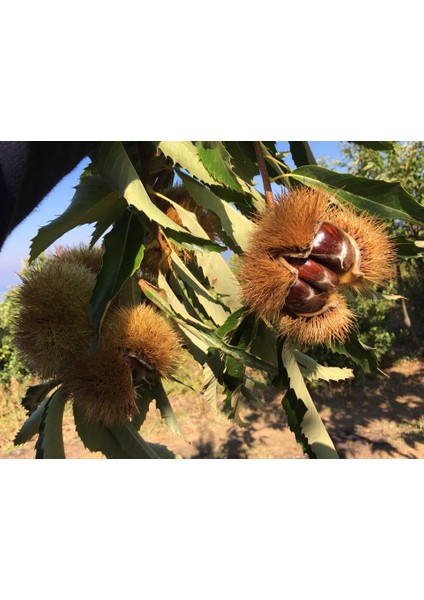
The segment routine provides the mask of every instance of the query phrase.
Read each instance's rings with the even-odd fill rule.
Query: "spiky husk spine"
[[[141,304],[130,307],[120,307],[112,310],[105,324],[103,333],[104,343],[120,349],[124,355],[138,358],[150,365],[157,378],[169,378],[175,371],[181,356],[181,339],[169,323],[151,306]]]
[[[74,247],[58,247],[55,251],[55,258],[63,262],[69,262],[75,264],[82,265],[90,271],[97,275],[101,271],[103,256],[103,250],[98,247],[91,247],[85,244],[81,244]]]
[[[65,394],[69,396],[79,408],[89,422],[94,423],[100,423],[106,426],[113,426],[123,424],[127,418],[131,418],[137,413],[136,396],[136,391],[133,385],[131,370],[120,351],[102,343],[90,358],[86,352],[75,358],[63,373],[63,389]]]
[[[337,341],[343,343],[354,324],[354,314],[347,305],[345,297],[341,294],[335,293],[332,299],[332,306],[321,315],[312,317],[294,316],[287,311],[282,313],[280,317],[275,323],[277,328],[280,333],[292,339],[301,346],[309,346],[321,343],[326,343],[331,344]]]
[[[375,284],[380,285],[390,279],[393,274],[395,252],[384,225],[372,217],[355,213],[351,208],[336,206],[332,201],[332,197],[324,192],[303,187],[279,197],[275,205],[267,208],[258,218],[247,250],[244,254],[238,271],[244,302],[247,308],[271,322],[281,334],[292,338],[298,343],[306,346],[321,343],[343,342],[354,324],[354,314],[348,307],[343,295],[335,291],[331,295],[330,307],[318,316],[299,316],[287,309],[284,304],[292,286],[299,276],[289,257],[309,257],[317,231],[323,222],[329,222],[337,226],[350,236],[359,249],[361,257],[361,276],[349,285],[356,290]],[[347,286],[340,282],[340,289]]]
[[[101,269],[101,252],[84,246],[62,249],[44,263],[32,266],[22,278],[22,284],[16,292],[17,315],[15,325],[15,342],[26,363],[31,369],[45,378],[53,378],[63,382],[64,392],[76,402],[89,421],[111,426],[122,423],[137,412],[135,386],[144,383],[149,385],[162,377],[170,377],[177,369],[181,351],[181,340],[174,330],[156,309],[145,305],[111,308],[105,319],[98,347],[92,356],[87,353],[95,332],[89,320],[89,304],[96,277],[95,272]]]
[[[361,254],[361,270],[363,275],[353,282],[352,287],[357,291],[375,286],[383,285],[394,277],[396,270],[396,253],[394,244],[388,234],[386,226],[374,217],[364,214],[359,214],[346,205],[342,209],[330,208],[327,212],[328,220],[347,232],[356,242]]]
[[[180,338],[173,329],[154,308],[146,305],[138,305],[131,307],[120,307],[113,310],[107,315],[98,347],[91,357],[86,352],[77,357],[64,373],[64,388],[85,415],[90,422],[101,423],[107,427],[121,424],[137,413],[135,385],[142,383],[150,385],[162,378],[168,378],[175,372],[181,357]],[[142,371],[144,379],[135,381]]]
[[[17,314],[14,323],[14,342],[24,362],[31,370],[45,378],[58,378],[68,363],[82,350],[87,347],[94,332],[88,316],[88,307],[96,276],[82,265],[56,259],[51,259],[42,264],[36,264],[28,269],[22,277],[22,284],[17,288],[16,295]]]

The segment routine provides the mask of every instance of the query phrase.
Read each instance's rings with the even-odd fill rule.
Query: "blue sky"
[[[79,175],[84,167],[88,164],[89,160],[85,159],[50,192],[41,203],[11,234],[6,241],[0,253],[0,299],[8,288],[20,282],[17,273],[21,268],[23,260],[28,257],[30,248],[31,240],[36,234],[39,228],[59,215],[66,209],[74,193],[74,188],[78,183]],[[88,225],[78,227],[65,235],[53,245],[70,245],[89,241],[93,227]],[[313,153],[317,159],[325,156],[331,159],[340,157],[339,150],[340,142],[310,142]],[[282,151],[290,149],[287,142],[278,142],[278,149]],[[287,159],[289,166],[294,168],[293,164]]]

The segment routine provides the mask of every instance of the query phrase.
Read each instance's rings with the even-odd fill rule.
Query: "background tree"
[[[357,298],[353,300],[357,312],[360,316],[360,328],[364,340],[367,344],[376,348],[377,354],[385,363],[409,352],[412,344],[413,352],[422,352],[423,316],[424,305],[422,298],[422,291],[424,283],[424,265],[420,250],[417,246],[409,255],[404,256],[397,266],[397,279],[391,286],[392,293],[402,296],[396,301],[381,296],[378,303],[366,298]],[[424,147],[421,141],[413,142],[393,142],[386,148],[375,143],[343,143],[341,147],[342,160],[335,160],[330,163],[324,160],[322,165],[349,172],[358,176],[389,182],[398,182],[419,204],[424,205]],[[403,241],[424,240],[424,230],[420,224],[398,219],[391,222],[390,229],[400,245]]]

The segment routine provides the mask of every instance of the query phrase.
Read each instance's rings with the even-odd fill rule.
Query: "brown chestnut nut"
[[[297,269],[299,278],[305,281],[319,291],[332,291],[339,285],[339,279],[336,273],[322,264],[309,258],[307,259],[289,257],[285,260]]]
[[[324,263],[332,267],[336,272],[341,273],[351,270],[355,265],[357,261],[357,251],[353,241],[342,229],[328,222],[324,222],[320,227],[313,241],[311,256]]]
[[[339,342],[344,343],[349,332],[354,327],[354,316],[341,292],[346,287],[359,291],[375,285],[382,285],[393,276],[395,256],[394,243],[389,239],[386,227],[375,218],[355,211],[329,194],[303,186],[278,197],[274,205],[269,207],[258,215],[256,225],[242,258],[239,273],[243,302],[247,309],[271,323],[281,335],[290,338],[303,345]]]
[[[294,313],[298,315],[310,316],[322,314],[327,309],[329,302],[329,294],[325,292],[320,293],[307,283],[301,279],[297,279],[292,285],[285,301],[285,306]]]

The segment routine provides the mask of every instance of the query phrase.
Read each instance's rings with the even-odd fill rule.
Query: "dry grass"
[[[3,450],[9,450],[14,448],[13,443],[13,439],[26,418],[26,412],[21,404],[21,400],[30,384],[36,383],[35,381],[29,382],[20,382],[13,378],[9,386],[0,386],[0,447]]]

